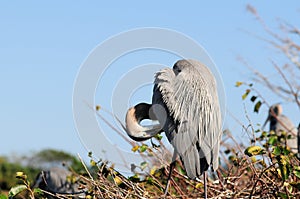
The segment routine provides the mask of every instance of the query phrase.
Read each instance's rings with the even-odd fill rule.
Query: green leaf
[[[177,165],[176,168],[179,173],[183,175],[186,175],[186,171],[179,165]]]
[[[276,195],[280,198],[287,199],[289,197],[285,194],[287,193],[285,193],[280,192]]]
[[[265,131],[263,131],[261,135],[261,138],[267,137],[267,132]]]
[[[140,164],[141,168],[141,170],[143,170],[147,167],[148,163],[144,161],[145,162],[143,162]]]
[[[0,199],[7,199],[7,197],[5,195],[1,194],[0,195]]]
[[[90,163],[91,166],[96,166],[98,164],[93,160],[91,158]]]
[[[130,181],[133,182],[140,182],[140,178],[138,174],[136,174],[130,177],[129,178]]]
[[[289,177],[289,175],[290,173],[287,165],[283,165],[281,169],[282,169],[283,179],[284,181],[288,179]]]
[[[251,90],[249,89],[248,88],[242,96],[242,98],[244,101],[246,97],[247,97]]]
[[[261,131],[262,130],[259,129],[255,130],[255,133],[257,133]]]
[[[266,152],[259,146],[251,146],[247,148],[246,148],[244,152],[244,153],[250,157],[256,155],[264,154]]]
[[[252,96],[250,100],[253,102],[257,99],[257,96]]]
[[[262,104],[261,101],[259,101],[255,104],[254,111],[254,112],[258,113],[260,108]]]
[[[231,155],[231,156],[228,157],[228,159],[232,162],[236,162],[238,160],[236,156]]]
[[[281,150],[280,147],[276,146],[273,151],[272,153],[276,156],[279,156],[281,154]]]
[[[154,136],[157,140],[160,140],[164,137],[160,134],[157,134]]]
[[[287,157],[282,155],[276,158],[278,162],[281,175],[283,181],[284,181],[289,178],[290,172],[290,166],[287,158],[285,158]]]
[[[24,173],[24,172],[19,171],[17,172],[16,173],[16,178],[23,180],[26,180],[27,179],[27,175],[25,174]]]
[[[24,190],[25,190],[27,189],[26,185],[19,185],[12,187],[9,192],[8,195],[10,197],[14,197]]]
[[[291,182],[290,185],[299,190],[300,190],[300,182]]]
[[[288,148],[283,148],[283,150],[282,150],[284,155],[287,155],[291,153],[290,150],[286,149]]]
[[[151,177],[147,177],[147,183],[152,184],[155,182],[153,178]]]
[[[203,188],[204,186],[204,184],[200,182],[201,183],[197,183],[195,187],[195,188],[200,189],[198,188]]]
[[[154,175],[157,169],[157,167],[155,166],[153,166],[150,171],[150,175]]]
[[[296,177],[300,179],[300,171],[296,170],[293,171],[293,172]]]
[[[33,192],[34,190],[34,194],[35,193],[39,195],[43,195],[45,193],[39,188],[34,188]]]
[[[143,144],[144,145],[140,146],[139,151],[140,152],[142,153],[146,151],[148,147],[147,145]]]
[[[268,141],[268,144],[273,145],[276,143],[277,143],[278,139],[279,138],[275,135],[272,136],[271,135]]]

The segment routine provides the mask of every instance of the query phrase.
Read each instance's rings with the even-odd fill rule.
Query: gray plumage
[[[139,141],[145,139],[147,139],[160,132],[164,131],[169,141],[174,146],[174,152],[178,154],[183,163],[189,178],[194,179],[199,176],[211,166],[214,171],[218,168],[218,158],[220,141],[222,132],[221,129],[221,116],[217,91],[217,86],[214,76],[206,66],[195,60],[179,60],[172,68],[166,68],[156,73],[155,77],[152,101],[152,105],[142,103],[128,110],[126,117],[126,131],[131,138]],[[152,128],[141,126],[137,118],[150,119],[159,121],[159,125]]]
[[[277,135],[280,135],[282,131],[285,131],[287,134],[292,136],[292,138],[287,140],[287,146],[291,148],[291,150],[295,153],[297,153],[297,131],[296,127],[288,117],[282,114],[282,107],[280,104],[276,104],[270,107],[268,116],[263,126],[264,127],[268,121],[269,123],[269,131],[275,131]]]

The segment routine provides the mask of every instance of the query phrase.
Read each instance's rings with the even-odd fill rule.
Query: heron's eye
[[[173,70],[175,73],[175,75],[177,75],[182,71],[176,64],[173,68]]]

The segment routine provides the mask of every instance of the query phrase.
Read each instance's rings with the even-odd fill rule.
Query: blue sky
[[[204,47],[216,64],[222,76],[226,90],[227,102],[227,109],[243,123],[247,124],[242,98],[243,90],[234,87],[236,81],[249,81],[252,76],[251,72],[237,60],[237,56],[242,56],[252,65],[265,74],[272,72],[272,68],[269,59],[273,57],[278,57],[276,53],[269,45],[246,33],[247,31],[264,37],[268,37],[260,25],[250,13],[246,11],[247,1],[239,1],[234,3],[215,1],[191,1],[187,2],[165,1],[125,1],[121,2],[111,1],[102,3],[98,1],[83,1],[74,3],[74,1],[53,1],[49,2],[28,1],[15,4],[8,2],[0,2],[0,25],[1,29],[0,46],[0,88],[1,92],[0,115],[0,128],[1,136],[0,155],[7,155],[13,153],[28,153],[45,148],[54,148],[85,156],[86,152],[78,137],[73,119],[72,106],[72,93],[75,79],[81,65],[92,50],[108,38],[121,32],[136,28],[147,27],[155,27],[166,28],[178,31],[192,38]],[[255,7],[262,17],[271,28],[278,29],[277,19],[280,18],[294,25],[299,27],[300,4],[296,1],[267,3],[259,1],[251,1],[251,5]],[[227,114],[225,125],[243,139],[245,136],[241,135],[242,127],[238,124]],[[296,124],[299,113],[291,104],[285,103],[285,112]],[[263,107],[260,115],[249,113],[254,123],[261,122],[266,118],[266,107]],[[266,97],[271,104],[282,101],[267,93]],[[138,98],[149,101],[150,94]],[[102,103],[100,95],[96,94],[96,102]],[[131,64],[125,58],[123,65]],[[250,103],[246,101],[246,107],[251,107]],[[104,96],[109,90],[102,90]],[[176,60],[165,61],[173,64]],[[147,62],[151,59],[149,55]],[[140,56],[135,58],[141,60]]]

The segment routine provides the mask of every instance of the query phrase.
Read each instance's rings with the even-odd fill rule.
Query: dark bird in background
[[[70,179],[67,178],[72,176],[71,172],[65,169],[57,167],[54,167],[50,169],[45,171],[41,171],[37,176],[34,183],[34,188],[39,188],[47,192],[52,193],[50,194],[46,194],[47,199],[54,199],[58,198],[67,197],[68,195],[72,196],[73,199],[85,198],[84,193],[84,191],[79,189],[79,184],[77,183],[72,183]]]
[[[219,160],[218,161],[220,141],[222,133],[221,126],[221,115],[217,90],[216,80],[210,70],[203,64],[195,60],[179,60],[174,64],[173,69],[169,68],[165,68],[156,73],[155,78],[152,100],[152,104],[141,103],[129,109],[126,116],[126,129],[127,133],[133,140],[140,141],[146,140],[163,131],[174,148],[173,160],[170,166],[170,170],[165,193],[167,194],[170,177],[178,154],[183,163],[188,177],[192,179],[199,178],[204,172],[204,186],[205,198],[207,197],[206,178],[206,172],[210,166],[215,170],[218,168]],[[160,124],[151,126],[143,126],[139,123],[144,119],[157,120]]]
[[[268,121],[269,123],[269,131],[273,131],[278,135],[280,135],[283,131],[287,133],[287,135],[291,135],[291,139],[287,139],[287,143],[285,144],[293,151],[291,152],[297,153],[298,146],[297,141],[297,131],[296,127],[289,118],[282,114],[282,106],[279,104],[274,104],[276,105],[272,105],[269,110],[268,116],[263,126],[263,129],[266,125]]]

